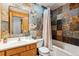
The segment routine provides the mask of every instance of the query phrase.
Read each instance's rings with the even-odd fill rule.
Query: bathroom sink
[[[8,39],[6,44],[11,44],[17,42],[18,42],[18,38],[10,38]]]
[[[15,38],[8,38],[6,43],[5,44],[11,44],[23,42],[33,42],[31,41],[35,40],[30,37],[19,37]],[[5,43],[1,43],[3,44]]]
[[[29,37],[20,37],[20,41],[30,42],[34,40],[35,39],[33,39]]]

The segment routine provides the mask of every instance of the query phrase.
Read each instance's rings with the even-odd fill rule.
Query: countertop
[[[36,43],[44,39],[34,39],[36,40],[24,41],[17,41],[12,43],[6,42],[8,43],[0,43],[0,51],[6,50],[9,49],[18,47],[31,44],[34,43]]]

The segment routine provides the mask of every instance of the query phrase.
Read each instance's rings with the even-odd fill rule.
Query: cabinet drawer
[[[30,47],[30,49],[36,48],[36,44],[31,44]]]
[[[1,51],[0,54],[0,56],[4,56],[5,55],[3,51]]]
[[[25,47],[21,47],[12,49],[6,51],[6,55],[8,56],[12,55],[25,51]]]

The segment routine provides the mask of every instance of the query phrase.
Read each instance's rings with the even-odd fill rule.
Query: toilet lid
[[[49,51],[49,49],[45,47],[41,47],[40,46],[39,51],[43,53],[48,53]]]

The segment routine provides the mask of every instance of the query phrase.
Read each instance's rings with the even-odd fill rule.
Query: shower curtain
[[[43,16],[43,34],[44,46],[50,49],[51,51],[52,47],[52,41],[51,28],[51,23],[50,12],[50,8],[49,8],[45,10]]]

